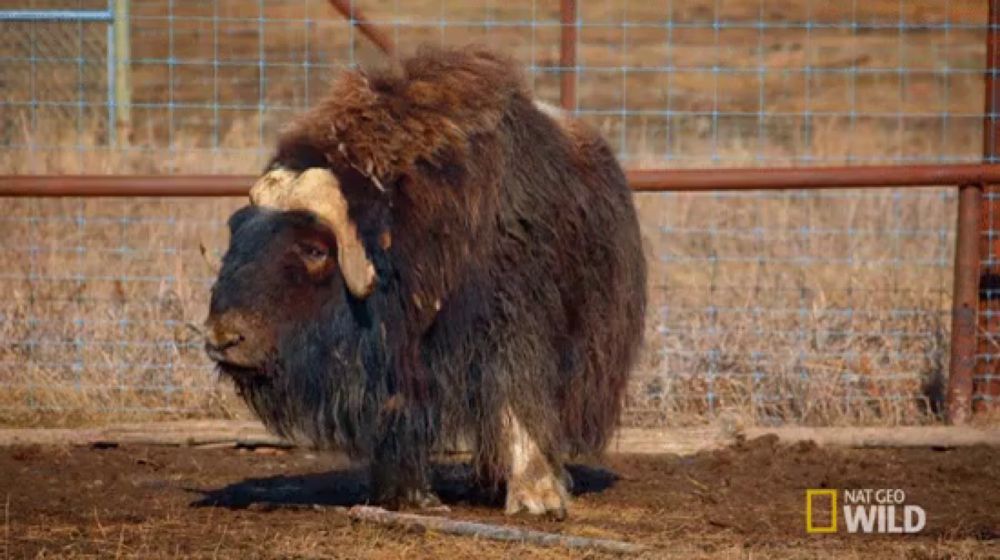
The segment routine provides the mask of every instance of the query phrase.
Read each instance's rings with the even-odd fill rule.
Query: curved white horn
[[[306,210],[312,212],[331,227],[337,240],[338,263],[348,288],[355,297],[365,298],[373,291],[375,282],[375,269],[368,257],[355,225],[348,215],[348,204],[340,188],[339,182],[333,173],[324,168],[310,168],[298,175],[286,169],[279,168],[266,173],[250,190],[251,204],[283,210]]]

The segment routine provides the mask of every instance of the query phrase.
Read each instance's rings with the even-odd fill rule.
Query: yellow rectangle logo
[[[833,489],[806,489],[806,533],[837,533],[837,490]],[[830,512],[830,525],[817,527],[813,523],[813,501],[816,496],[829,496],[831,501]]]

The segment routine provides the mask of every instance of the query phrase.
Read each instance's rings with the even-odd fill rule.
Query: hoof
[[[543,453],[539,446],[532,436],[522,425],[513,411],[508,408],[506,414],[505,430],[509,441],[509,451],[510,471],[508,477],[507,492],[505,512],[509,515],[525,512],[534,515],[547,515],[559,520],[565,519],[567,515],[568,495],[567,486],[573,484],[569,474],[558,461],[554,460],[554,455]]]
[[[510,481],[506,501],[505,514],[514,515],[524,512],[533,515],[548,516],[560,521],[567,518],[568,494],[561,480],[554,476],[549,475],[536,480],[528,480]]]

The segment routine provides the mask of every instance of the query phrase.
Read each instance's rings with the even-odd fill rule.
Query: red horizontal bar
[[[965,165],[881,166],[777,168],[698,169],[670,170],[636,170],[628,173],[630,184],[635,191],[705,191],[858,188],[887,188],[933,186],[955,186],[971,184],[1000,184],[1000,165],[969,164]]]
[[[812,189],[851,188],[887,188],[981,184],[1000,184],[1000,165],[959,165],[780,168],[700,169],[668,170],[634,170],[627,173],[631,187],[638,192]],[[0,196],[56,197],[61,196],[195,197],[246,196],[256,177],[249,175],[0,175]]]
[[[53,197],[79,196],[84,197],[197,197],[246,196],[257,177],[250,175],[6,175],[0,177],[0,196]]]

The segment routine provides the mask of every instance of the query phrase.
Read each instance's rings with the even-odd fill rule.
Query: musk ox
[[[251,191],[251,204],[230,217],[231,241],[212,292],[206,335],[206,350],[256,414],[275,433],[320,447],[340,449],[369,463],[373,500],[395,506],[427,506],[437,503],[428,481],[428,459],[435,450],[461,442],[472,450],[477,480],[494,489],[506,484],[506,511],[565,516],[569,480],[563,465],[567,457],[600,453],[617,423],[629,370],[636,357],[643,325],[646,269],[632,196],[613,153],[596,132],[554,108],[534,102],[517,67],[503,55],[474,49],[424,51],[381,72],[346,71],[335,80],[326,98],[288,126],[279,138],[275,156]]]

